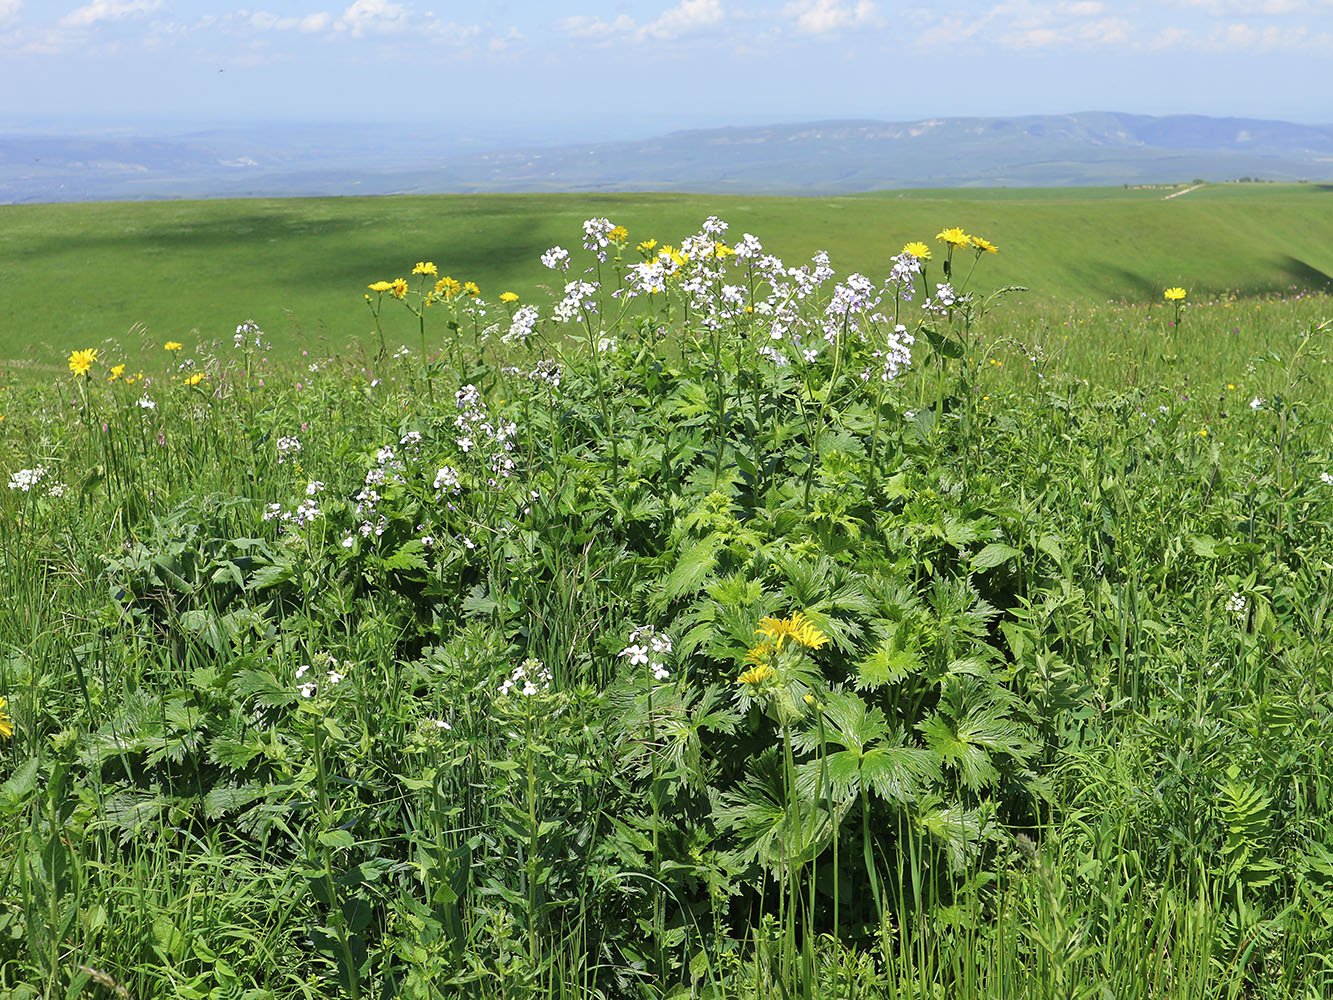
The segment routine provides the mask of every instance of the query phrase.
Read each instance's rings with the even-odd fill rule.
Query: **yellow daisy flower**
[[[189,386],[193,386],[199,384],[205,377],[204,373],[200,372],[197,372],[184,379],[184,383]]]
[[[438,271],[437,266],[432,262],[427,261],[423,262],[417,262],[411,273],[414,275],[427,275],[433,277],[438,276]]]
[[[953,247],[962,248],[966,247],[971,243],[971,239],[960,227],[954,227],[943,230],[937,234],[936,239],[946,243]]]
[[[829,639],[803,612],[795,612],[790,619],[782,619],[767,617],[761,620],[755,634],[764,635],[776,641],[779,649],[787,637],[807,648],[818,649],[828,644]]]
[[[7,701],[4,697],[0,697],[0,737],[7,739],[12,738],[13,732],[12,720],[6,711],[7,705]]]
[[[626,228],[620,225],[615,225],[607,234],[607,238],[612,242],[618,244],[624,243],[627,239],[629,234]]]
[[[393,280],[389,290],[393,297],[399,299],[403,299],[408,291],[408,284],[406,279],[400,277]]]
[[[86,376],[97,359],[98,355],[98,349],[72,350],[68,360],[69,369],[73,374]]]
[[[507,291],[500,294],[499,298],[502,303],[510,303],[518,301],[519,297],[517,294],[511,291]]]
[[[461,284],[455,279],[447,275],[442,277],[435,283],[434,290],[435,295],[447,299],[451,299],[458,295],[462,288]]]
[[[994,244],[984,239],[973,236],[970,238],[972,245],[976,247],[979,253],[984,252],[993,254],[998,253],[998,247]]]
[[[1166,299],[1173,302],[1183,300],[1186,296],[1186,289],[1179,287],[1173,287],[1165,290],[1163,294]]]
[[[164,349],[168,351],[179,351],[183,348],[183,344],[181,342],[169,341],[164,344]]]
[[[772,667],[766,664],[760,663],[748,669],[738,676],[737,683],[757,688],[764,681],[772,677],[774,673]]]
[[[388,281],[381,280],[367,286],[372,291],[381,293],[391,291],[393,287],[393,283]]]
[[[906,243],[901,253],[909,254],[918,260],[929,261],[932,256],[932,252],[926,244],[918,241]]]

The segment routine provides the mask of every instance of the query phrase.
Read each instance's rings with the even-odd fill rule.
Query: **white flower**
[[[1333,474],[1326,472],[1320,472],[1320,481],[1325,485],[1333,485]]]
[[[446,721],[442,719],[433,720],[433,724],[436,729],[448,731],[452,731],[452,726]]]
[[[639,645],[631,645],[620,652],[619,656],[629,656],[629,661],[631,666],[648,663],[647,647]]]
[[[1253,410],[1259,410],[1264,406],[1265,400],[1262,398],[1257,396],[1251,399],[1249,406]]]
[[[329,670],[327,676],[328,682],[333,685],[336,685],[341,682],[345,675],[335,670]]]
[[[298,679],[305,675],[311,669],[309,664],[301,664],[298,668],[295,674],[296,678]]]
[[[10,489],[18,489],[24,492],[28,492],[39,483],[48,471],[46,467],[39,466],[31,469],[22,469],[12,474],[8,485]]]
[[[151,410],[155,410],[157,405],[155,401],[145,395],[137,401],[137,405],[141,408]]]
[[[313,697],[317,690],[317,685],[313,682],[306,682],[300,686],[300,693],[302,697],[307,698]]]
[[[352,535],[348,535],[341,543],[342,548],[351,549],[354,544],[354,538]]]
[[[548,250],[541,255],[541,263],[548,268],[554,270],[568,270],[569,264],[569,253],[558,245]]]

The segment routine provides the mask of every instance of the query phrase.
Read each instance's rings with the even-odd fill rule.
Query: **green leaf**
[[[356,841],[348,831],[339,829],[322,832],[318,839],[321,845],[334,849],[353,849],[356,845]]]
[[[996,567],[1020,555],[1020,550],[1002,542],[992,542],[973,557],[970,566],[972,570],[984,570]]]

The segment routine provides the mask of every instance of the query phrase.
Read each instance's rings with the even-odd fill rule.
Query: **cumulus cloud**
[[[354,38],[370,33],[390,33],[403,30],[409,27],[408,13],[404,5],[387,0],[355,0],[335,22],[335,28],[340,31],[348,31]]]
[[[556,30],[578,39],[592,41],[604,41],[616,37],[621,37],[635,32],[637,26],[633,19],[622,13],[612,21],[605,21],[597,17],[582,15],[566,17],[554,23]]]
[[[1205,31],[1194,31],[1179,27],[1169,27],[1158,33],[1149,46],[1153,50],[1187,49],[1204,52],[1223,53],[1298,51],[1333,52],[1333,34],[1327,32],[1313,33],[1305,26],[1282,27],[1270,24],[1259,27],[1245,22],[1234,22],[1217,26]]]
[[[679,5],[666,11],[654,21],[640,31],[641,36],[665,40],[674,39],[718,23],[724,16],[721,0],[684,0]]]
[[[1178,0],[1183,7],[1194,9],[1201,9],[1217,17],[1232,15],[1254,16],[1259,15],[1277,16],[1308,13],[1333,9],[1333,0]]]
[[[669,8],[649,23],[641,25],[624,13],[609,21],[592,16],[581,15],[562,18],[555,23],[556,30],[571,37],[595,43],[605,43],[614,39],[631,38],[637,41],[653,40],[670,41],[692,34],[717,24],[727,16],[721,0],[683,0],[678,5]]]
[[[295,16],[284,16],[265,11],[257,11],[250,15],[248,23],[252,27],[261,31],[276,30],[296,30],[308,33],[318,32],[328,29],[333,23],[332,15],[326,12],[320,12],[299,17]]]
[[[122,19],[128,17],[141,15],[152,12],[162,6],[162,0],[91,0],[93,1],[70,12],[59,21],[60,27],[71,28],[79,28],[88,27],[101,21]]]
[[[869,0],[804,0],[793,0],[782,10],[785,16],[792,19],[796,28],[802,33],[820,36],[831,34],[842,29],[864,26],[873,22],[875,18],[875,4]]]
[[[22,0],[0,0],[0,25],[14,19],[18,14],[22,6]]]

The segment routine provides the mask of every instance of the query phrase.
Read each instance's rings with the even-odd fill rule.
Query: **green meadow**
[[[709,213],[722,214],[738,232],[763,233],[767,246],[790,262],[827,249],[840,272],[882,273],[907,240],[930,239],[946,222],[986,236],[1004,251],[989,268],[992,281],[1029,286],[1033,302],[1157,301],[1163,288],[1183,284],[1199,299],[1236,290],[1248,296],[1327,288],[1333,267],[1333,192],[1328,185],[1214,184],[1166,201],[1167,188],[933,190],[822,198],[732,197],[664,194],[424,196],[0,206],[0,358],[48,364],[74,346],[97,344],[112,336],[138,352],[168,341],[226,341],[237,324],[250,318],[264,326],[279,353],[340,351],[352,344],[364,348],[373,325],[360,299],[366,283],[401,275],[420,259],[434,260],[448,275],[478,283],[487,301],[510,289],[529,301],[544,299],[549,277],[533,264],[545,248],[567,243],[587,216],[612,216],[629,229],[634,242],[689,232]],[[415,332],[410,320],[389,325],[390,338],[410,341]]]
[[[3,369],[0,374],[0,995],[17,999],[182,997],[191,1000],[684,1000],[1321,1000],[1333,994],[1333,300],[1322,288],[1333,261],[1327,194],[1312,187],[1232,186],[1162,200],[1162,191],[922,192],[828,199],[510,196],[5,208]]]

